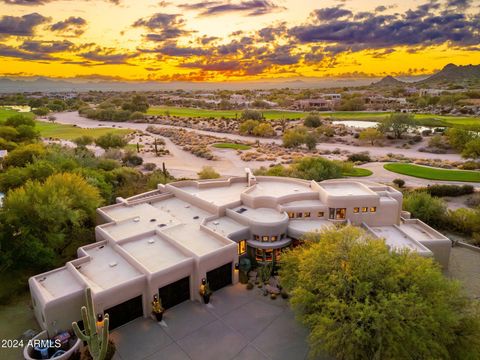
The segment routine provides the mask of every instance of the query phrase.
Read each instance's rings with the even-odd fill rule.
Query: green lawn
[[[476,182],[480,182],[480,171],[451,170],[416,165],[412,164],[398,163],[390,163],[384,165],[384,169],[397,173],[425,179],[436,180],[453,181]]]
[[[225,149],[246,150],[249,150],[251,147],[247,145],[242,144],[230,143],[218,143],[216,144],[211,145],[216,148]]]
[[[207,118],[211,117],[218,118],[224,117],[229,118],[241,117],[242,110],[214,110],[190,108],[186,108],[169,106],[157,106],[155,107],[151,107],[146,113],[150,115],[166,115],[168,112],[171,116],[194,117],[200,117]],[[303,117],[308,113],[288,111],[266,110],[262,112],[266,119],[277,119],[286,118],[297,119]]]
[[[350,177],[364,177],[369,176],[373,174],[373,172],[367,169],[355,167],[351,172],[345,172],[344,171],[343,176]]]
[[[34,117],[34,114],[29,112],[28,113],[24,112],[21,113],[17,111],[0,107],[0,123],[4,121],[7,118],[13,115],[20,114],[26,115],[32,117]]]
[[[42,137],[49,138],[55,138],[67,140],[72,140],[80,136],[85,135],[91,136],[96,139],[97,138],[108,133],[112,132],[117,134],[126,135],[132,132],[134,130],[126,129],[118,129],[102,127],[100,128],[84,128],[76,127],[72,125],[67,125],[54,123],[50,123],[38,121],[37,120],[36,125],[37,130],[39,130]]]

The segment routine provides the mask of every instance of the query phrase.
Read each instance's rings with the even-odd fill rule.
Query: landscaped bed
[[[36,129],[40,131],[41,136],[45,138],[56,138],[66,140],[72,140],[81,136],[86,135],[93,137],[95,139],[99,137],[108,133],[113,133],[121,135],[126,135],[134,131],[133,130],[127,129],[118,129],[103,127],[105,128],[84,128],[76,127],[72,125],[68,125],[36,121]]]
[[[343,176],[350,177],[364,177],[369,176],[373,174],[373,172],[368,169],[360,168],[356,167],[351,170],[353,171],[345,172],[343,174]]]
[[[480,182],[480,171],[451,170],[416,165],[412,164],[398,163],[390,163],[384,165],[384,169],[397,173],[414,177],[435,180],[453,181],[474,182]]]

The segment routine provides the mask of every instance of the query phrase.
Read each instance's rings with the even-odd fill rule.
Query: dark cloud
[[[56,53],[68,51],[74,49],[74,44],[71,42],[66,40],[62,41],[53,41],[47,42],[30,40],[28,41],[24,41],[20,48],[21,49],[29,52],[44,53]]]
[[[100,64],[95,65],[103,65],[128,64],[127,61],[139,55],[136,53],[130,53],[132,54],[124,53],[117,53],[112,49],[104,49],[97,47],[96,49],[81,53],[80,56],[85,59],[90,61],[99,62]]]
[[[277,37],[281,37],[283,35],[287,33],[287,28],[285,23],[282,23],[276,26],[271,26],[263,28],[258,31],[257,30],[257,35],[261,40],[266,42],[270,42],[274,41]]]
[[[324,8],[315,10],[314,13],[318,20],[324,21],[328,21],[333,20],[344,17],[348,17],[352,16],[352,12],[350,10],[344,9],[338,6],[336,7]]]
[[[87,22],[84,18],[71,16],[63,21],[58,22],[53,24],[50,28],[50,30],[65,33],[71,33],[75,35],[80,35],[84,33]]]
[[[478,20],[462,13],[451,12],[438,14],[439,3],[431,2],[419,6],[413,10],[409,10],[404,14],[387,15],[373,14],[360,20],[357,18],[340,20],[336,19],[326,22],[305,24],[291,28],[289,34],[302,43],[336,43],[329,49],[335,53],[346,51],[357,51],[370,48],[374,49],[398,46],[423,46],[437,45],[449,42],[454,45],[470,46],[480,43],[480,36],[478,24]]]
[[[451,8],[455,8],[463,10],[463,9],[467,9],[471,5],[472,1],[470,0],[448,0],[447,3],[447,7]]]
[[[387,10],[387,7],[386,7],[382,5],[381,6],[377,6],[375,9],[375,12],[383,12]]]
[[[149,18],[142,18],[136,21],[132,26],[135,27],[143,27],[153,32],[145,35],[146,39],[152,41],[164,41],[191,34],[192,32],[184,29],[185,22],[179,14],[156,13]]]
[[[2,16],[0,19],[0,36],[3,35],[30,36],[34,34],[34,29],[35,27],[48,21],[49,19],[37,13],[31,13],[20,17],[12,16]]]
[[[212,53],[208,50],[203,48],[195,47],[179,46],[174,42],[168,42],[153,49],[143,49],[139,48],[138,51],[142,53],[155,53],[159,55],[165,55],[175,57],[184,57],[199,56],[206,55]]]
[[[243,13],[248,16],[258,16],[280,11],[285,10],[286,7],[280,6],[269,0],[244,0],[237,3],[214,1],[202,1],[194,3],[178,5],[180,7],[189,10],[201,10],[200,15],[203,16],[208,16],[227,13],[238,12]]]
[[[49,54],[38,52],[31,52],[9,46],[0,43],[0,57],[7,57],[18,58],[24,60],[34,61],[43,60],[53,60],[56,59]]]
[[[229,61],[209,62],[192,62],[181,64],[180,67],[189,68],[196,68],[201,69],[207,71],[218,71],[223,72],[234,71],[238,71],[244,69],[240,61],[236,60]]]

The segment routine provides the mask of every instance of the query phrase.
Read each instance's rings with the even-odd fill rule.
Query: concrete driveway
[[[166,311],[164,318],[165,324],[160,324],[150,319],[140,318],[113,331],[110,337],[115,341],[117,348],[115,359],[130,360],[144,359],[185,360],[224,360],[228,359],[245,360],[283,359],[287,360],[306,359],[308,354],[308,346],[306,340],[308,334],[307,330],[297,323],[286,301],[280,298],[274,300],[263,296],[258,288],[247,290],[244,285],[237,284],[220,290],[214,293],[209,305],[188,301]]]

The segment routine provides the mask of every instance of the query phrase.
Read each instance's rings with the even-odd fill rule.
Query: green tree
[[[33,127],[35,126],[35,122],[33,118],[27,115],[21,114],[16,114],[6,119],[4,125],[14,127],[16,128],[22,125],[25,125]]]
[[[263,120],[263,116],[262,113],[259,112],[254,110],[244,110],[241,115],[241,119],[244,120],[252,120],[261,121]]]
[[[44,183],[37,181],[29,181],[23,186],[8,192],[0,213],[1,232],[6,235],[0,247],[9,253],[10,264],[20,268],[35,269],[41,270],[59,265],[73,256],[78,246],[93,239],[93,234],[90,230],[94,225],[96,208],[101,205],[102,200],[97,189],[89,184],[79,175],[65,173],[50,176]]]
[[[442,199],[432,196],[426,192],[422,191],[415,191],[417,192],[412,192],[405,195],[403,201],[403,209],[410,212],[412,216],[421,220],[432,226],[441,227],[444,223],[447,208],[446,204]]]
[[[307,132],[306,128],[302,127],[298,127],[300,128],[286,130],[282,137],[283,146],[289,148],[295,148],[300,146],[304,143]]]
[[[204,166],[201,171],[197,173],[199,179],[215,179],[220,177],[220,175],[213,167],[209,166]]]
[[[390,132],[393,133],[396,139],[400,139],[406,132],[412,128],[416,127],[416,124],[414,120],[412,115],[403,113],[394,113],[384,120],[378,124],[377,128],[380,132],[385,134]]]
[[[18,148],[8,153],[3,165],[10,166],[22,167],[29,163],[33,162],[33,160],[45,156],[47,152],[43,144],[30,144]]]
[[[375,144],[375,142],[381,140],[383,137],[382,133],[377,129],[373,128],[369,128],[362,130],[359,135],[359,139],[364,141],[368,141],[373,147]]]
[[[35,115],[42,116],[46,116],[50,111],[50,109],[46,107],[40,107],[38,108],[32,110],[32,111]]]
[[[476,159],[480,158],[480,138],[476,138],[476,139],[471,140],[466,143],[464,148],[462,152],[462,157],[467,158]]]
[[[305,144],[309,150],[312,150],[316,149],[317,141],[317,139],[315,135],[309,132],[304,136],[304,140],[303,140]]]
[[[255,136],[266,137],[272,136],[275,135],[275,131],[273,127],[269,123],[263,122],[256,126],[252,131]]]
[[[478,304],[469,299],[463,292],[459,283],[445,278],[433,259],[422,257],[412,252],[390,252],[383,239],[373,238],[357,227],[348,226],[319,233],[312,233],[305,236],[306,245],[283,254],[280,275],[282,286],[290,293],[290,303],[299,320],[310,329],[309,342],[313,357],[320,356],[325,352],[338,359],[353,360],[388,359],[392,360],[411,359],[476,359],[480,351],[480,321]]]
[[[342,177],[342,167],[336,163],[330,160],[320,157],[304,157],[294,162],[293,167],[292,176],[308,180],[322,181],[327,179],[340,178]]]
[[[73,140],[77,147],[87,147],[85,146],[90,145],[96,140],[91,136],[87,135],[83,135],[74,139]]]
[[[455,128],[449,128],[445,133],[447,137],[451,147],[459,152],[462,152],[468,142],[474,139],[474,136],[472,132],[463,129]]]
[[[97,138],[94,143],[105,150],[112,148],[122,148],[127,145],[127,140],[122,136],[111,132]]]

